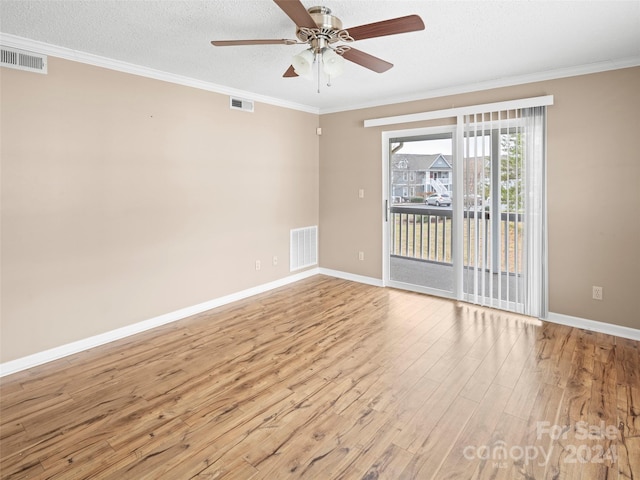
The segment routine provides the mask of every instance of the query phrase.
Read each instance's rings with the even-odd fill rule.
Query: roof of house
[[[447,170],[452,170],[452,155],[436,154],[392,154],[393,169],[401,169],[409,171]]]

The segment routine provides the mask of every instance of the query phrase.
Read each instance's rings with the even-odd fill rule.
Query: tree
[[[499,208],[503,211],[514,212],[522,212],[524,203],[523,194],[523,180],[522,176],[523,156],[523,138],[521,133],[500,133],[499,167],[500,175],[499,181],[500,193],[500,204]],[[492,174],[491,175],[492,166],[491,155],[484,157],[484,179],[478,179],[478,184],[483,183],[484,198],[488,200],[493,196],[493,189],[491,184]],[[493,131],[492,135],[498,135],[497,131]]]
[[[501,204],[506,206],[507,211],[512,212],[521,212],[523,209],[523,180],[522,176],[523,158],[523,139],[520,132],[511,134],[501,134],[500,142],[501,146],[500,155],[500,176]]]

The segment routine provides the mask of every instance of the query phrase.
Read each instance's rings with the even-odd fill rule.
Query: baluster
[[[445,215],[443,218],[443,240],[442,251],[443,249],[442,257],[442,261],[446,263],[446,256],[447,248],[446,250],[447,242],[447,237],[446,233],[447,227],[447,218]]]
[[[424,217],[421,213],[420,218],[420,259],[424,258],[423,257],[423,231]]]
[[[415,258],[416,256],[416,219],[417,215],[413,213],[412,224],[412,257]]]
[[[409,256],[409,214],[406,214],[406,225],[405,244],[405,256]]]
[[[431,260],[431,215],[427,215],[427,238],[428,252],[427,256],[428,256],[427,260]]]
[[[438,261],[439,255],[438,256],[439,250],[439,231],[438,233],[439,228],[439,224],[440,216],[436,214],[435,229],[435,261]]]

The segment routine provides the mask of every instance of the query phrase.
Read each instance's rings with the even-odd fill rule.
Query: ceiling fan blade
[[[369,69],[378,73],[382,73],[393,67],[393,64],[374,56],[353,48],[345,51],[342,55],[345,59]]]
[[[283,77],[296,77],[299,75],[294,71],[294,67],[291,65],[283,75]]]
[[[361,40],[365,39],[410,32],[424,30],[425,26],[420,16],[416,15],[408,15],[410,16],[401,17],[359,26],[354,27],[347,29],[350,36],[355,40]]]
[[[260,39],[256,40],[217,40],[211,41],[211,44],[215,46],[231,46],[254,45],[282,44],[289,45],[298,43],[296,40],[284,39]]]
[[[299,0],[273,0],[295,24],[297,27],[317,28],[317,25],[306,9]]]

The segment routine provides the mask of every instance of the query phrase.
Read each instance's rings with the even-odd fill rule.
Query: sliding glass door
[[[446,296],[454,296],[454,273],[452,257],[452,235],[454,208],[453,185],[454,132],[452,128],[424,130],[407,136],[400,135],[389,139],[387,171],[389,200],[387,212],[388,222],[388,280],[400,287]]]
[[[545,140],[544,123],[544,108],[527,108],[470,115],[464,117],[462,159],[463,224],[462,229],[462,298],[470,302],[537,316],[546,315],[546,227],[546,206],[544,144]]]
[[[536,107],[458,116],[456,127],[384,133],[383,140],[385,151],[385,280],[388,285],[464,300],[469,302],[537,316],[546,316],[546,208],[544,143],[545,139],[545,107]]]

